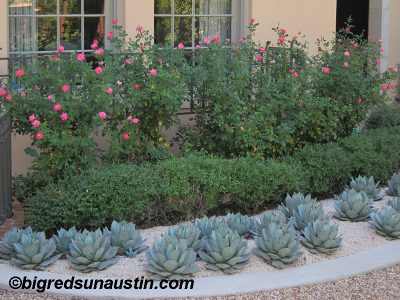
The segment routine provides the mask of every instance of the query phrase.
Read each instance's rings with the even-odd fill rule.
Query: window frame
[[[91,52],[91,49],[84,49],[85,37],[85,18],[92,17],[104,17],[105,21],[105,36],[108,31],[112,31],[111,19],[114,19],[117,11],[117,5],[115,0],[104,0],[104,14],[84,14],[84,8],[85,0],[81,1],[81,14],[64,14],[60,13],[60,0],[56,0],[56,14],[45,14],[41,15],[37,14],[10,14],[10,4],[9,0],[6,0],[7,13],[7,23],[10,24],[11,18],[32,18],[36,25],[38,18],[56,18],[57,33],[56,40],[56,50],[51,50],[41,51],[37,49],[37,33],[33,25],[31,32],[35,37],[35,50],[29,51],[12,51],[11,46],[11,36],[8,37],[8,52],[9,56],[16,56],[27,55],[31,56],[51,54],[56,53],[59,46],[63,44],[61,43],[60,24],[60,19],[63,17],[71,18],[70,17],[80,18],[81,33],[80,42],[80,49],[76,50],[66,50],[64,51],[73,53],[77,51],[82,52]],[[32,11],[35,11],[37,0],[32,0]],[[110,42],[104,37],[105,47],[110,48]],[[10,32],[9,27],[8,30]]]
[[[175,14],[175,0],[170,0],[171,4],[171,14],[162,14],[154,13],[153,18],[155,23],[156,18],[170,18],[171,22],[171,39],[170,46],[174,47],[175,42],[173,38],[174,37],[175,23],[175,17],[190,17],[192,22],[191,23],[192,34],[191,41],[191,46],[185,45],[187,49],[195,49],[196,18],[201,17],[231,17],[231,40],[238,40],[243,37],[244,37],[246,30],[245,26],[249,8],[249,0],[232,0],[232,8],[230,14],[196,14],[196,0],[192,0],[192,14]]]

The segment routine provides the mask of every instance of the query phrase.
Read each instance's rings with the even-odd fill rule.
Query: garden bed
[[[341,246],[333,255],[317,254],[312,254],[302,245],[303,257],[292,264],[286,265],[285,268],[291,268],[345,256],[353,254],[377,247],[390,242],[391,241],[377,234],[372,226],[367,222],[355,222],[341,221],[333,218],[332,223],[339,226],[339,234],[343,239]],[[119,257],[118,262],[114,265],[103,271],[95,271],[90,273],[90,277],[103,278],[115,277],[120,278],[134,278],[142,276],[150,276],[142,266],[146,263],[145,252],[142,252],[134,258]],[[239,273],[251,273],[277,270],[265,262],[258,256],[252,254],[250,261]],[[60,259],[51,265],[46,270],[47,272],[76,275],[82,276],[82,273],[70,268],[68,260],[64,259]],[[160,226],[142,230],[142,236],[146,240],[145,245],[152,245],[154,240],[167,233],[168,227],[164,226]],[[204,261],[197,261],[196,264],[200,270],[193,275],[196,277],[205,277],[225,274],[221,271],[211,271],[206,269]],[[333,206],[334,200],[330,199],[321,201],[325,213],[330,215],[335,211]],[[388,201],[394,198],[385,195],[382,200],[374,202],[374,208],[378,209],[389,206]],[[252,251],[255,246],[254,239],[248,239],[248,251]],[[5,261],[0,262],[5,263]]]

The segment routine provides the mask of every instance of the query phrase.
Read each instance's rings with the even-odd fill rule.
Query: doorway
[[[337,0],[336,30],[337,31],[340,29],[345,27],[345,23],[350,15],[353,19],[352,23],[354,27],[355,26],[352,30],[352,32],[358,35],[362,35],[366,39],[368,35],[369,13],[369,4],[370,0]]]

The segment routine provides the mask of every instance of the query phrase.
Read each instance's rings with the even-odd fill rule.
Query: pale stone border
[[[362,274],[400,263],[400,241],[394,241],[379,247],[347,256],[293,268],[269,272],[248,273],[226,276],[218,276],[195,278],[194,290],[163,290],[159,289],[149,290],[67,290],[58,290],[53,287],[45,293],[62,296],[74,296],[92,299],[136,299],[188,297],[205,297],[248,293],[306,285],[338,280],[344,278]],[[17,291],[10,288],[9,283],[10,278],[14,276],[22,277],[27,276],[32,280],[35,276],[39,279],[69,279],[71,275],[34,271],[24,271],[13,267],[7,264],[0,264],[0,288],[12,291]],[[93,277],[75,276],[75,278],[87,279]],[[22,290],[26,292],[35,292],[31,290]]]

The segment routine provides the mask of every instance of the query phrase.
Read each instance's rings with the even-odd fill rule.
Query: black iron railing
[[[4,220],[12,216],[12,190],[11,167],[11,118],[9,112],[2,112],[0,115],[0,224],[4,222]]]

